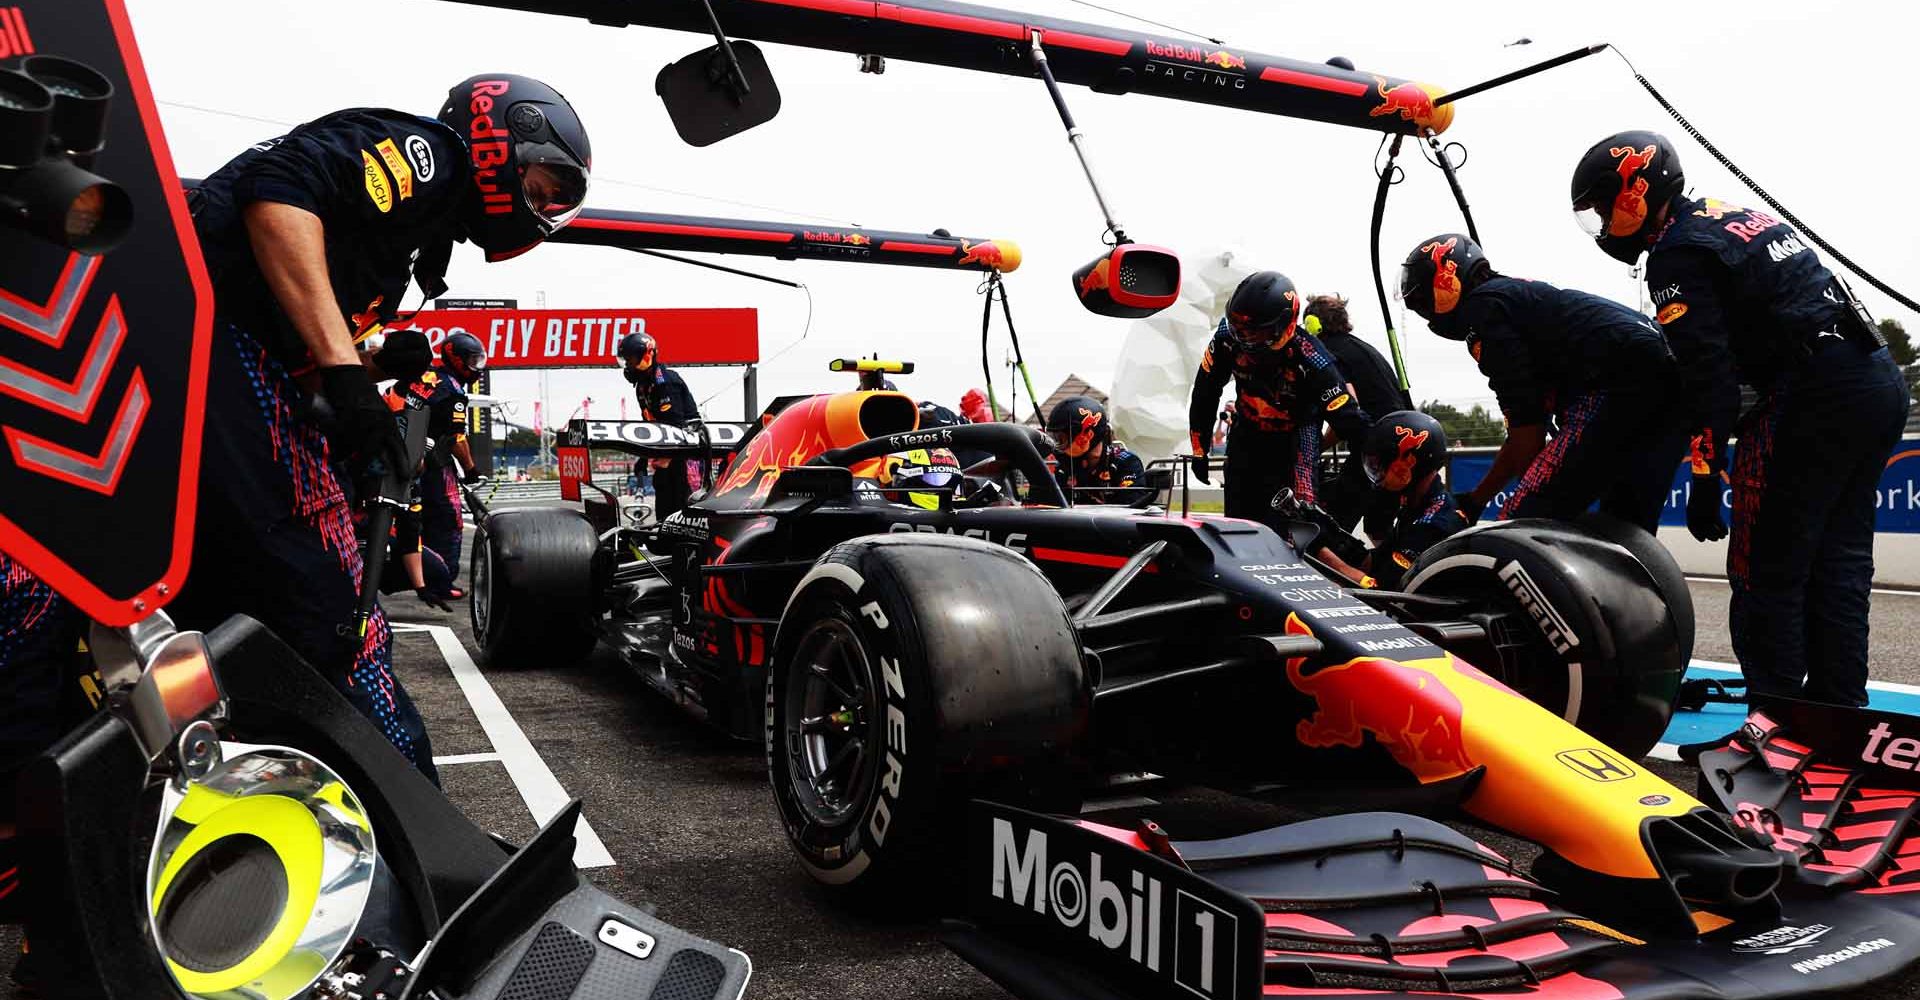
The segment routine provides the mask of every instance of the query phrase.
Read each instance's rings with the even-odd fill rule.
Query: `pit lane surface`
[[[935,922],[915,914],[863,914],[841,905],[809,880],[792,860],[771,806],[760,746],[729,741],[681,715],[634,678],[603,648],[586,662],[570,666],[536,663],[484,667],[480,672],[530,749],[568,794],[584,797],[587,817],[614,865],[588,870],[596,884],[629,900],[656,904],[663,919],[748,952],[755,968],[750,997],[996,1000],[1007,995],[939,945]],[[496,743],[457,682],[431,631],[403,631],[396,636],[396,660],[431,729],[446,791],[479,824],[516,841],[536,830],[525,789],[517,785]],[[1154,786],[1116,790],[1089,817],[1123,826],[1149,814],[1180,838],[1223,836],[1304,818],[1308,813],[1203,789]],[[1920,685],[1920,596],[1875,594],[1873,609],[1873,673],[1876,680]],[[1728,590],[1718,582],[1691,584],[1699,621],[1698,658],[1732,662],[1725,627]],[[470,652],[473,648],[465,607],[441,614],[406,596],[388,603],[394,621],[447,627]],[[1496,834],[1467,828],[1497,848],[1530,860],[1534,849]],[[1678,765],[1649,760],[1649,766],[1689,790],[1693,774]],[[1878,996],[1920,999],[1920,980],[1893,984]]]

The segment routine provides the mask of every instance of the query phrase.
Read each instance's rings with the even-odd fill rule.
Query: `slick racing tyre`
[[[1077,812],[1092,693],[1078,641],[1055,589],[1032,565],[1005,548],[966,538],[888,535],[844,542],[823,555],[795,589],[782,619],[767,684],[766,736],[771,785],[790,841],[811,876],[823,883],[890,899],[959,868],[966,803],[979,796],[1043,811]]]
[[[493,666],[514,667],[565,665],[590,654],[595,642],[591,565],[598,539],[591,526],[579,511],[558,506],[493,511],[478,527],[470,565],[470,603],[473,631],[484,661]]]
[[[1672,600],[1661,581],[1672,562],[1653,540],[1630,546],[1576,524],[1532,518],[1486,524],[1450,537],[1428,550],[1407,575],[1407,592],[1472,599],[1487,636],[1453,652],[1632,759],[1643,757],[1658,741],[1668,723],[1690,653],[1692,608],[1683,582]]]
[[[1648,572],[1671,612],[1680,637],[1682,662],[1690,662],[1696,635],[1696,619],[1690,591],[1683,572],[1667,548],[1654,536],[1627,522],[1598,511],[1591,511],[1576,519],[1575,524],[1592,534],[1625,547]]]

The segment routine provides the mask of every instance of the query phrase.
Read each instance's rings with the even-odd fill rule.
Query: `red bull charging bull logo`
[[[1382,484],[1386,489],[1396,492],[1403,490],[1409,485],[1418,450],[1429,438],[1431,432],[1423,430],[1415,434],[1410,428],[1395,426],[1399,453],[1382,476]]]
[[[1462,738],[1463,704],[1435,675],[1406,664],[1382,658],[1365,656],[1305,674],[1305,657],[1288,659],[1287,676],[1297,690],[1316,699],[1316,714],[1296,724],[1296,739],[1308,747],[1361,747],[1368,733],[1402,766],[1423,780],[1448,777],[1473,767]],[[1288,634],[1311,635],[1311,630],[1293,613],[1285,623]]]
[[[995,241],[985,241],[977,243],[961,242],[962,256],[955,262],[959,267],[975,264],[982,265],[995,270],[1002,270],[1006,263],[1006,256],[1001,245]]]
[[[1658,148],[1650,143],[1638,151],[1630,147],[1614,147],[1609,150],[1610,155],[1618,160],[1617,169],[1621,179],[1621,189],[1615,197],[1609,220],[1609,233],[1614,236],[1630,236],[1641,229],[1649,210],[1644,197],[1649,188],[1649,182],[1637,174],[1653,164]]]
[[[1079,294],[1082,300],[1097,291],[1104,291],[1110,288],[1110,273],[1111,263],[1110,259],[1102,259],[1081,280],[1079,286]]]
[[[1447,314],[1457,307],[1462,288],[1457,272],[1458,263],[1448,258],[1459,242],[1457,237],[1451,237],[1444,241],[1436,241],[1423,245],[1419,252],[1428,254],[1434,265],[1432,284],[1435,315]]]
[[[1402,120],[1413,123],[1417,128],[1443,131],[1451,119],[1451,106],[1436,107],[1434,102],[1435,94],[1425,85],[1414,82],[1405,82],[1389,88],[1385,78],[1375,75],[1375,91],[1381,100],[1380,104],[1369,110],[1369,118],[1396,115]]]
[[[1220,50],[1208,54],[1204,57],[1203,62],[1223,69],[1236,70],[1243,70],[1248,67],[1245,59],[1225,50]]]

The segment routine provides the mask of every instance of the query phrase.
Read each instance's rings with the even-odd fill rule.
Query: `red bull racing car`
[[[1919,839],[1908,840],[1920,793],[1908,764],[1920,754],[1920,722],[1900,717],[1781,704],[1701,756],[1698,798],[1641,763],[1665,727],[1692,646],[1692,606],[1677,567],[1652,538],[1612,523],[1501,522],[1461,533],[1426,553],[1401,592],[1350,590],[1311,558],[1316,529],[1073,503],[1049,475],[1044,435],[1009,423],[921,429],[913,401],[893,392],[782,398],[754,425],[665,433],[646,424],[575,424],[574,442],[643,454],[724,458],[711,488],[659,526],[620,525],[610,502],[496,512],[481,526],[473,570],[477,634],[489,658],[575,656],[602,640],[665,695],[729,733],[764,740],[775,802],[800,862],[818,880],[860,896],[956,885],[967,902],[951,946],[1019,997],[1335,996],[1766,997],[1855,991],[1920,959]],[[1465,818],[1539,844],[1543,853],[1526,868],[1446,825],[1405,813],[1349,812],[1221,840],[1183,841],[1148,820],[1123,830],[1077,819],[1084,792],[1099,776],[1143,770],[1248,794],[1335,796]],[[927,502],[896,496],[884,474],[890,455],[935,447],[992,458]]]

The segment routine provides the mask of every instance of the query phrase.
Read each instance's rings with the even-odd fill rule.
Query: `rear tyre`
[[[591,563],[599,539],[582,514],[569,508],[539,507],[492,512],[477,528],[470,566],[470,610],[474,635],[483,661],[492,666],[556,666],[575,662],[590,653],[595,643]]]
[[[1653,538],[1630,546],[1573,524],[1534,518],[1488,524],[1454,535],[1426,551],[1407,576],[1406,591],[1467,598],[1496,614],[1489,630],[1494,655],[1469,656],[1478,667],[1622,753],[1637,760],[1651,750],[1667,727],[1690,654],[1692,607],[1682,580],[1675,596],[1660,585],[1661,574],[1673,564]]]
[[[766,735],[771,786],[791,844],[810,875],[828,885],[889,898],[959,870],[966,803],[979,796],[1043,811],[1074,813],[1079,807],[1092,692],[1078,641],[1055,589],[1032,565],[1009,550],[972,539],[895,535],[864,538],[838,545],[821,558],[794,591],[782,620],[768,677]]]

